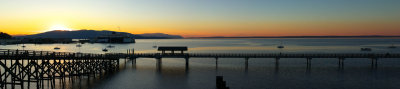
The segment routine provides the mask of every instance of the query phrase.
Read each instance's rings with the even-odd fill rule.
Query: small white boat
[[[387,48],[397,48],[396,45],[395,47],[393,43],[392,45]]]
[[[59,47],[55,47],[54,50],[59,50],[60,48]]]
[[[101,51],[106,52],[109,50],[105,48]]]
[[[361,48],[361,51],[372,51],[372,49],[370,48]]]

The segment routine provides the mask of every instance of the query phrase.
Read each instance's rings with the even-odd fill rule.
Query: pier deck
[[[153,58],[157,60],[156,66],[158,71],[161,71],[162,58],[184,58],[186,63],[186,69],[188,69],[190,58],[215,58],[217,67],[219,58],[243,58],[245,61],[245,69],[248,70],[248,60],[251,58],[274,58],[277,66],[280,58],[302,58],[306,59],[307,68],[309,68],[311,64],[311,59],[316,58],[335,58],[339,60],[338,64],[340,68],[343,68],[344,60],[347,58],[363,58],[371,60],[371,68],[377,68],[377,60],[381,58],[400,58],[400,54],[396,53],[383,53],[379,54],[373,53],[175,53],[133,53],[133,50],[129,50],[125,53],[108,53],[104,54],[84,53],[62,52],[43,51],[23,50],[18,50],[0,49],[0,88],[7,88],[7,84],[10,88],[15,88],[18,84],[21,89],[29,88],[31,82],[36,83],[36,88],[44,88],[44,81],[51,81],[51,88],[54,88],[55,84],[55,79],[59,79],[64,82],[66,78],[74,76],[81,76],[96,77],[119,71],[119,59],[128,59],[132,61],[132,64],[136,64],[136,59],[141,58]]]

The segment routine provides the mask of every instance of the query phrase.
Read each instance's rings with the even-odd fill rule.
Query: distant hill
[[[144,34],[137,34],[137,35],[142,37],[145,38],[162,38],[166,37],[171,38],[184,38],[178,35],[172,35],[161,33],[146,33]]]
[[[190,38],[199,38],[201,39],[204,38],[204,39],[211,38],[209,39],[218,38],[216,39],[221,38],[399,38],[400,36],[389,36],[373,35],[367,35],[365,36],[253,36],[237,37],[227,37],[221,36],[209,37],[187,37]]]
[[[101,31],[93,30],[82,30],[70,31],[54,30],[56,31],[52,31],[36,34],[33,35],[17,36],[17,38],[63,38],[82,39],[86,39],[95,38],[99,36],[112,34],[112,33],[116,31],[109,31],[105,30]],[[127,34],[127,35],[136,39],[171,39],[184,38],[178,35],[172,35],[161,33],[155,33],[137,34],[135,35],[130,33],[122,32],[115,32],[118,34]]]

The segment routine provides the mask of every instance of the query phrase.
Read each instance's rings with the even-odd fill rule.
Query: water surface
[[[122,71],[106,79],[98,81],[94,83],[78,86],[82,88],[88,87],[98,89],[128,89],[132,88],[139,89],[211,89],[215,88],[215,76],[222,75],[231,89],[289,89],[298,88],[302,89],[323,88],[333,89],[342,88],[371,89],[392,89],[400,88],[400,75],[400,60],[396,59],[379,59],[378,64],[378,69],[372,70],[370,65],[371,61],[368,59],[346,59],[344,69],[338,69],[338,59],[322,58],[314,58],[310,69],[306,69],[306,59],[297,58],[287,58],[281,59],[279,65],[276,65],[275,59],[270,59],[254,58],[249,60],[249,69],[245,70],[244,58],[220,58],[217,67],[213,58],[191,58],[188,71],[185,68],[185,59],[163,58],[162,71],[156,71],[156,64],[155,59],[147,58],[141,58],[137,60],[136,65],[132,65],[129,60],[125,65],[121,65]],[[386,48],[392,44],[400,44],[400,39],[142,39],[137,39],[135,44],[112,44],[116,48],[109,48],[109,52],[116,53],[125,53],[127,49],[135,49],[135,52],[152,53],[157,51],[152,46],[189,46],[189,53],[291,53],[400,53],[400,48],[394,49]],[[79,48],[75,46],[76,44],[23,44],[27,46],[24,50],[60,51],[71,52],[96,53],[105,53],[100,50],[111,44],[92,44],[86,43]],[[0,48],[17,49],[23,49],[18,45],[10,45],[6,46],[0,46]],[[360,51],[360,48],[372,48],[372,51],[368,52]],[[279,49],[275,47],[282,42],[285,47],[284,49]],[[60,47],[62,50],[53,50],[54,47]]]

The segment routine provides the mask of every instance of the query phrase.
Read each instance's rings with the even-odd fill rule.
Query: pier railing
[[[400,53],[182,53],[184,54],[178,53],[173,54],[171,53],[163,53],[165,54],[159,53],[109,53],[103,54],[85,53],[63,52],[45,51],[23,50],[16,50],[0,49],[0,56],[15,56],[15,55],[31,57],[39,57],[46,56],[50,57],[69,58],[114,58],[114,59],[130,57],[143,58],[156,58],[161,57],[172,58],[176,57],[177,58],[184,58],[188,57],[195,58],[216,58],[214,57],[223,58],[400,58]]]
[[[176,57],[179,58],[183,58],[187,57],[194,58],[216,58],[214,57],[223,58],[400,58],[400,54],[396,53],[380,53],[382,54],[374,53],[193,53],[175,54],[171,54],[151,53],[141,53],[127,54],[123,54],[119,53],[121,54],[111,54],[109,55],[124,56],[140,58],[155,58],[159,57],[172,58]]]
[[[25,87],[29,87],[30,82],[36,82],[36,86],[39,88],[44,88],[44,81],[48,81],[51,82],[51,88],[54,88],[55,84],[55,79],[60,79],[60,81],[65,81],[65,79],[74,76],[87,76],[92,77],[101,76],[104,74],[115,72],[119,70],[119,60],[122,58],[132,60],[132,64],[136,63],[136,58],[155,58],[157,61],[157,70],[161,70],[162,58],[184,58],[186,62],[186,69],[188,69],[189,62],[189,58],[215,58],[218,66],[218,58],[245,58],[245,68],[247,71],[248,61],[251,58],[272,58],[276,59],[276,65],[279,65],[279,58],[302,58],[307,59],[307,68],[310,68],[312,58],[335,58],[339,59],[339,67],[343,69],[343,62],[345,58],[363,58],[372,59],[371,64],[372,68],[376,68],[378,58],[400,58],[400,53],[133,53],[128,50],[127,53],[107,53],[103,54],[87,53],[61,52],[45,51],[23,50],[18,50],[0,49],[0,88],[7,88],[9,87],[14,88],[18,85],[20,85],[22,89]],[[23,84],[28,84],[27,86]]]

